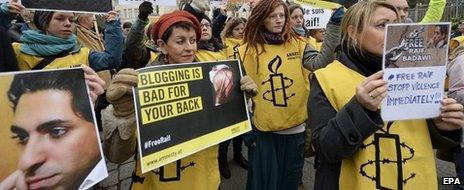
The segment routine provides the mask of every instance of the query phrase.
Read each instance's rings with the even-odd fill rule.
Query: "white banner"
[[[224,6],[226,5],[228,1],[226,0],[212,0],[211,2],[211,6],[216,8],[220,7],[224,5]]]
[[[385,34],[383,65],[384,71],[384,78],[388,83],[387,95],[382,103],[381,110],[381,115],[384,121],[389,121],[431,118],[439,116],[441,104],[440,101],[443,99],[446,73],[446,66],[448,58],[448,46],[450,27],[449,23],[437,23],[435,24],[396,24],[388,25]]]
[[[176,0],[150,0],[154,5],[167,6],[176,6]],[[118,0],[120,6],[121,5],[137,5],[141,4],[141,3],[146,0]]]
[[[326,28],[327,23],[328,23],[333,11],[329,9],[325,9],[316,6],[323,6],[323,4],[310,4],[310,3],[303,0],[295,0],[295,4],[296,3],[300,4],[303,9],[304,19],[305,20],[304,25],[305,28],[310,29],[322,28]]]

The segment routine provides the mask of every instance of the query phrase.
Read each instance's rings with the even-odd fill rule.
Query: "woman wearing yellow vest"
[[[238,48],[241,44],[243,37],[243,31],[246,23],[246,19],[244,18],[234,17],[229,19],[226,23],[222,32],[221,33],[221,38],[223,43],[226,47],[224,51],[225,54],[227,59],[239,59],[238,52]]]
[[[98,71],[116,68],[120,66],[122,57],[122,53],[123,39],[119,20],[116,19],[116,12],[110,11],[107,16],[107,24],[105,32],[105,52],[100,52],[92,51],[87,48],[80,47],[77,42],[76,37],[73,33],[75,25],[74,20],[75,14],[67,12],[36,11],[34,15],[34,23],[38,30],[25,30],[21,39],[22,43],[13,43],[13,45],[20,70],[32,70],[62,68],[78,67],[82,65],[89,65],[93,70]],[[14,0],[10,1],[12,2],[2,4],[0,7],[0,25],[9,26],[11,21],[17,13],[25,8]]]
[[[316,177],[313,189],[438,189],[436,169],[432,144],[434,148],[441,148],[457,146],[461,128],[464,122],[463,106],[452,99],[442,99],[441,115],[437,118],[431,119],[397,121],[385,123],[381,120],[379,107],[387,92],[387,82],[382,79],[383,73],[381,69],[385,27],[387,23],[398,22],[400,18],[394,7],[382,1],[360,1],[348,10],[342,22],[342,51],[339,59],[328,66],[315,72],[315,77],[311,82],[311,92],[308,104],[309,120],[313,133],[313,142],[316,152]]]
[[[201,37],[198,42],[198,51],[196,55],[199,60],[213,60],[217,61],[222,60],[226,60],[226,58],[223,49],[224,49],[224,45],[217,38],[213,37],[212,32],[212,24],[210,19],[207,15],[203,14],[201,20],[199,20],[201,27]]]
[[[231,60],[235,59],[239,59],[238,52],[238,48],[241,44],[243,36],[243,30],[246,23],[246,19],[237,17],[233,17],[227,21],[221,34],[221,39],[225,46],[224,52],[227,59]],[[224,142],[219,145],[219,154],[218,159],[220,172],[223,177],[227,179],[231,177],[231,174],[228,162],[228,158],[227,154],[229,145],[231,140],[229,140]],[[241,135],[233,138],[233,160],[239,164],[243,169],[248,169],[248,161],[243,157],[242,152],[242,148],[243,136]]]
[[[109,160],[115,163],[121,163],[132,157],[135,153],[136,149],[136,125],[134,111],[132,92],[132,86],[137,85],[137,73],[132,69],[122,69],[114,78],[108,89],[107,98],[111,105],[102,111],[102,116],[104,136],[104,147],[105,154]],[[199,152],[184,158],[173,163],[162,166],[163,172],[158,169],[142,174],[140,168],[140,161],[138,158],[136,165],[132,181],[132,189],[139,190],[149,190],[153,189],[172,190],[186,189],[197,190],[217,190],[220,183],[220,179],[217,160],[217,156],[218,146],[213,146]],[[196,57],[197,53],[197,39],[201,38],[201,31],[200,24],[193,15],[184,11],[174,11],[174,12],[162,15],[156,24],[152,25],[151,32],[152,38],[161,49],[161,53],[153,63],[148,64],[148,66],[166,64],[189,63],[197,61],[214,61],[212,60],[203,60]],[[256,86],[248,76],[241,79],[242,89],[246,92],[255,92]],[[183,170],[179,170],[178,165],[185,166],[191,163],[195,163],[194,165]]]
[[[244,44],[239,47],[239,54],[246,72],[258,85],[258,95],[253,98],[253,123],[255,127],[250,136],[244,137],[245,142],[249,148],[248,157],[250,165],[247,182],[247,189],[263,189],[270,190],[285,189],[296,190],[301,178],[304,159],[303,155],[305,142],[304,138],[307,115],[306,105],[309,91],[309,82],[308,78],[309,70],[315,70],[324,67],[333,60],[333,49],[327,52],[328,48],[320,54],[295,34],[289,23],[290,15],[286,5],[282,0],[268,0],[259,2],[251,14],[244,31]],[[331,34],[329,43],[338,43],[337,34]],[[332,28],[337,28],[332,22]]]

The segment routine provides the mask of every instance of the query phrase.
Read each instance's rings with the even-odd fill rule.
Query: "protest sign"
[[[28,185],[28,189],[87,189],[94,185],[108,176],[106,165],[103,156],[98,130],[84,77],[84,72],[80,69],[52,70],[0,73],[0,112],[3,116],[0,120],[0,169],[0,183],[7,184],[13,180],[23,180]],[[17,179],[13,176],[20,170],[22,176]],[[13,186],[6,189],[18,189]]]
[[[337,8],[341,6],[335,3],[325,2],[325,1],[303,0],[295,0],[295,3],[297,3],[301,5],[303,9],[304,21],[304,27],[307,29],[326,28],[326,27],[333,12],[331,9],[333,8]]]
[[[148,0],[154,4],[152,5],[167,6],[176,6],[176,0]],[[138,5],[142,3],[143,1],[147,1],[145,0],[120,0],[118,1],[120,5]]]
[[[430,118],[439,116],[440,112],[441,103],[444,93],[444,87],[446,72],[446,66],[448,58],[448,48],[450,32],[450,23],[414,24],[406,23],[404,24],[391,24],[386,27],[383,58],[384,78],[388,83],[387,95],[382,104],[381,111],[381,115],[384,121],[415,119]]]
[[[212,7],[218,8],[222,6],[226,6],[228,2],[227,0],[211,0],[210,4],[211,4]]]
[[[139,155],[141,159],[141,168],[143,173],[157,168],[239,135],[251,130],[244,94],[240,89],[239,80],[242,74],[237,60],[231,61],[165,65],[139,69],[138,86],[134,91],[134,96],[136,104]]]
[[[24,5],[27,9],[36,10],[42,10],[63,11],[82,12],[86,12],[105,13],[113,10],[112,0],[63,0],[59,1],[51,0],[21,0],[22,5]]]

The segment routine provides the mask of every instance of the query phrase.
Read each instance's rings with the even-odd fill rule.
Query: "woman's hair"
[[[162,34],[161,39],[162,40],[163,40],[166,44],[169,38],[172,34],[173,30],[176,28],[181,28],[188,31],[192,30],[195,31],[195,26],[192,24],[188,22],[183,21],[181,22],[176,23],[171,26]],[[199,40],[198,38],[197,40]]]
[[[247,21],[246,20],[245,18],[237,17],[233,17],[227,21],[225,26],[222,32],[221,33],[221,37],[222,39],[232,37],[232,33],[233,29],[239,25],[239,24],[243,24],[245,25]]]
[[[350,7],[345,14],[342,20],[341,25],[342,41],[341,39],[342,47],[347,47],[344,45],[348,45],[356,49],[356,44],[360,44],[362,42],[356,42],[356,39],[350,36],[348,31],[350,26],[352,27],[354,33],[361,35],[368,26],[374,13],[377,8],[382,7],[389,9],[395,12],[398,20],[400,18],[396,8],[392,5],[384,1],[374,0],[362,0]],[[361,36],[361,40],[365,39]]]
[[[265,38],[263,34],[263,30],[266,30],[264,26],[264,21],[277,7],[282,6],[284,7],[285,15],[285,21],[283,30],[281,34],[282,39],[286,42],[293,38],[297,38],[297,36],[293,30],[289,25],[289,11],[286,4],[281,0],[261,0],[256,6],[253,10],[249,18],[244,30],[244,37],[243,42],[254,48],[259,55],[265,52],[264,45],[266,42]],[[258,45],[261,45],[262,51],[258,53]],[[248,45],[247,47],[245,53],[248,51]]]

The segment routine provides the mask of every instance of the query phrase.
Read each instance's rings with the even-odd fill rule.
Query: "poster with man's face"
[[[8,73],[0,73],[0,112],[1,116],[0,125],[0,189],[87,189],[108,176],[99,138],[97,127],[82,69],[67,69],[65,70],[35,71]]]

